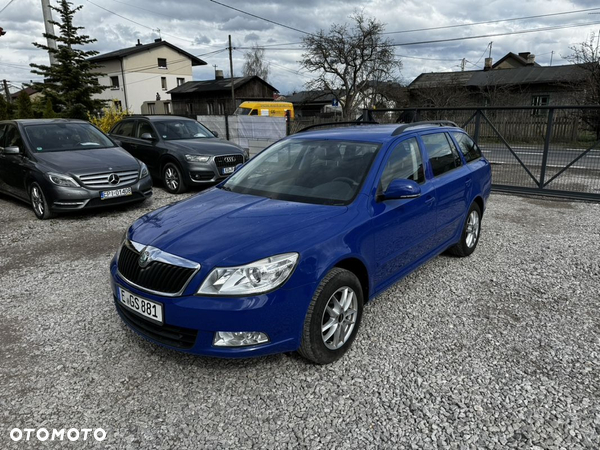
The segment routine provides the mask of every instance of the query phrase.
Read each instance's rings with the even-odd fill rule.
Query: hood
[[[173,140],[169,141],[164,141],[165,146],[170,150],[179,151],[184,153],[217,155],[238,154],[242,154],[244,153],[242,149],[236,145],[217,138],[201,138],[199,139]]]
[[[136,159],[124,150],[118,147],[111,148],[78,150],[74,151],[64,151],[41,153],[36,153],[35,158],[46,166],[49,170],[61,173],[68,173],[76,175],[114,171],[127,170],[139,170],[140,166]]]
[[[279,253],[303,250],[295,247],[295,240],[306,236],[315,225],[346,213],[347,207],[308,204],[283,201],[225,191],[217,187],[196,196],[146,215],[137,220],[131,228],[130,239],[139,243],[156,247],[178,256],[210,266],[221,264],[231,265],[244,264]]]

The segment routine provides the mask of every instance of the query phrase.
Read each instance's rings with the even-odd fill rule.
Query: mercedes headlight
[[[147,167],[146,164],[140,161],[141,168],[140,171],[140,179],[145,177],[149,175],[149,172]]]
[[[207,277],[198,291],[198,294],[226,296],[243,296],[268,292],[282,285],[289,278],[295,267],[299,257],[298,253],[288,253],[277,255],[254,262],[243,266],[215,268]]]
[[[47,175],[51,182],[57,186],[68,187],[81,187],[72,177],[64,175],[53,173],[48,173]]]
[[[192,162],[196,162],[205,163],[209,161],[210,160],[210,156],[202,155],[194,155],[186,154],[185,157],[187,161]]]

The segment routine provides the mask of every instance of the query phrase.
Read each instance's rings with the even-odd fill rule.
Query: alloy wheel
[[[476,244],[478,237],[480,228],[479,226],[480,220],[479,215],[477,211],[473,210],[469,215],[467,222],[466,231],[466,244],[470,249]]]
[[[180,182],[178,174],[175,168],[171,166],[166,168],[164,175],[164,180],[169,190],[174,191],[178,189]]]
[[[330,298],[323,313],[321,330],[323,342],[328,349],[333,350],[341,348],[349,339],[355,326],[358,312],[358,301],[355,291],[349,287],[345,286],[338,289]]]
[[[40,189],[36,184],[31,189],[31,198],[33,207],[35,211],[38,216],[44,216],[45,209],[43,195]]]

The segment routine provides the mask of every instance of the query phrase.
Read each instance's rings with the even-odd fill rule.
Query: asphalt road
[[[368,304],[356,342],[343,359],[329,366],[313,366],[295,354],[234,361],[189,356],[148,343],[125,327],[115,312],[108,281],[108,265],[126,227],[139,215],[176,199],[157,188],[155,199],[143,205],[60,217],[51,221],[38,221],[26,205],[0,196],[0,448],[5,449],[288,449],[485,449],[571,450],[600,448],[600,245],[600,205],[531,199],[493,194],[483,220],[483,231],[478,250],[469,258],[437,257]],[[105,441],[11,441],[12,429],[104,429]]]

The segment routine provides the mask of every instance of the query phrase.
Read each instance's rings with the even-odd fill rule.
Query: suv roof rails
[[[414,127],[432,125],[436,125],[441,127],[446,126],[455,127],[459,127],[455,122],[444,120],[440,120],[438,121],[424,121],[408,123],[400,125],[392,134],[392,136],[398,135]]]
[[[311,125],[301,129],[297,133],[304,132],[315,128],[324,127],[333,127],[347,125],[378,125],[379,123],[375,121],[346,121],[342,122],[328,122],[320,124]]]

